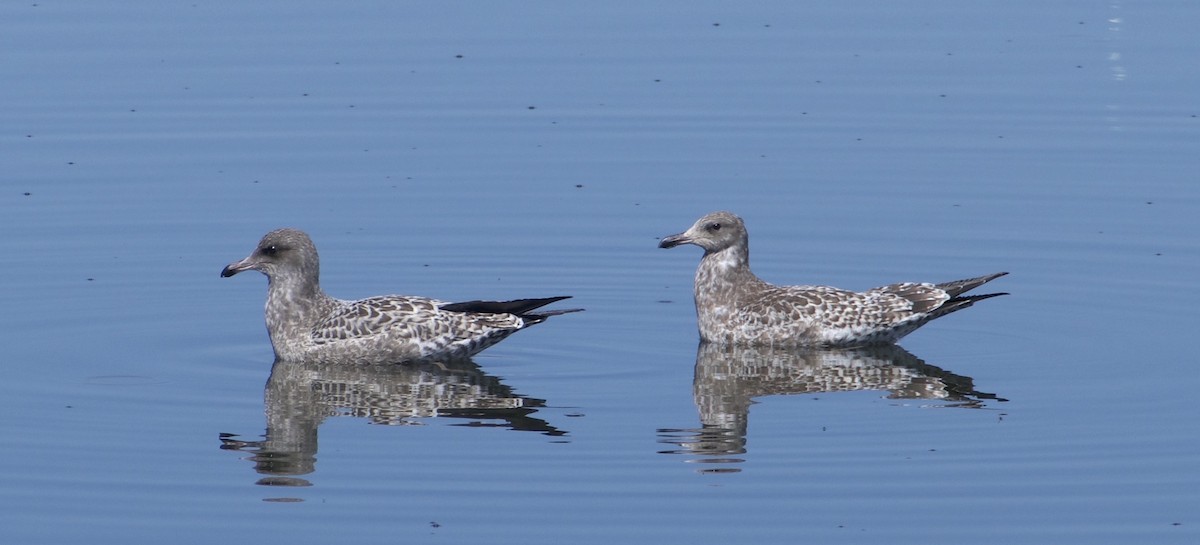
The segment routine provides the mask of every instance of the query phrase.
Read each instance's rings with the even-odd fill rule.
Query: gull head
[[[290,228],[281,228],[265,234],[252,253],[244,259],[227,265],[221,272],[221,277],[229,277],[247,270],[258,270],[270,278],[297,273],[302,277],[311,275],[315,278],[319,271],[319,263],[317,251],[309,236],[302,231]]]
[[[698,220],[685,232],[664,237],[660,240],[659,248],[671,248],[685,244],[691,244],[701,247],[708,253],[718,252],[734,246],[747,244],[747,233],[743,220],[732,212],[718,211],[706,215]]]

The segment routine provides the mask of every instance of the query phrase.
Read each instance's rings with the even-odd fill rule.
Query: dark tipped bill
[[[662,238],[659,243],[659,248],[672,248],[679,245],[691,243],[691,239],[687,237],[683,232],[678,234],[672,235]]]
[[[253,262],[252,264],[248,258],[232,263],[223,268],[221,272],[221,278],[230,277],[236,274],[253,268]]]

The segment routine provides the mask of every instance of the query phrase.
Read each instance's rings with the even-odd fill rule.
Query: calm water
[[[1199,4],[1110,2],[907,3],[411,3],[8,2],[0,6],[0,216],[6,392],[0,452],[0,526],[11,543],[207,543],[232,539],[300,543],[354,542],[791,543],[800,542],[1195,543],[1200,539],[1196,356],[1200,146]],[[473,365],[393,368],[273,367],[261,316],[266,281],[254,275],[218,279],[221,266],[246,255],[263,232],[285,224],[305,228],[321,247],[326,290],[346,299],[396,291],[458,300],[571,294],[587,312],[554,319],[479,355]],[[927,326],[894,350],[797,354],[697,348],[690,284],[698,249],[657,250],[655,241],[714,209],[734,209],[749,223],[756,272],[770,281],[864,288],[899,280],[942,281],[1007,269],[995,288],[1013,293]]]

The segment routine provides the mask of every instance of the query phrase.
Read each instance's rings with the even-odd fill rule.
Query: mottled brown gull
[[[705,252],[696,271],[694,291],[699,333],[704,341],[721,344],[756,345],[790,347],[845,347],[893,343],[932,320],[970,306],[978,301],[1005,294],[962,295],[968,291],[1008,273],[1003,272],[940,284],[904,282],[858,292],[823,286],[776,286],[763,281],[751,272],[749,264],[748,235],[743,220],[730,212],[715,212],[702,217],[686,232],[661,238],[659,248],[671,248],[685,243],[700,246]]]
[[[229,277],[246,270],[258,270],[268,277],[269,284],[265,312],[267,329],[277,358],[281,360],[303,360],[314,359],[368,363],[464,358],[479,352],[520,330],[541,322],[551,316],[581,310],[534,311],[569,296],[507,301],[474,301],[453,303],[417,296],[385,295],[354,301],[336,299],[326,294],[319,285],[319,260],[317,251],[309,236],[300,230],[285,228],[268,232],[248,257],[227,266],[221,271],[221,277]]]

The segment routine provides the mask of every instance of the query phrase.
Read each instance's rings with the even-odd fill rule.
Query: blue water
[[[6,383],[0,457],[0,528],[12,543],[209,543],[224,540],[399,542],[746,543],[842,542],[1193,543],[1200,541],[1194,349],[1200,156],[1198,5],[1188,2],[1113,2],[1090,3],[612,3],[29,2],[0,4],[0,274]],[[275,369],[262,321],[265,280],[252,274],[221,280],[221,267],[246,255],[265,231],[287,224],[308,230],[321,250],[324,287],[339,298],[403,292],[455,300],[569,295],[587,312],[553,318],[452,369]],[[717,209],[734,210],[749,224],[755,272],[772,282],[864,288],[900,280],[945,281],[1007,269],[994,288],[1012,293],[929,325],[904,340],[902,353],[831,355],[814,364],[787,354],[698,352],[690,285],[698,249],[657,250],[656,240]]]

